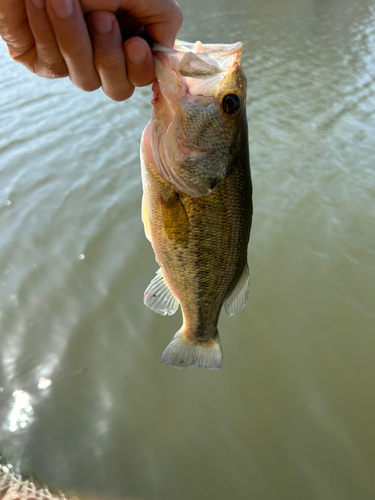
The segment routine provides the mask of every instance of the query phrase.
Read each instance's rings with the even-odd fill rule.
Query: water
[[[161,351],[181,324],[180,312],[171,318],[160,317],[142,305],[142,295],[157,268],[140,220],[141,185],[138,148],[141,133],[150,115],[150,88],[138,90],[127,103],[113,103],[99,91],[86,95],[67,82],[38,79],[8,58],[3,42],[0,46],[0,398],[1,452],[17,469],[81,497],[135,500],[245,499],[260,500],[369,500],[375,498],[375,438],[373,427],[375,416],[375,259],[375,2],[370,0],[275,0],[265,1],[182,0],[185,22],[179,38],[207,42],[245,42],[243,65],[248,78],[248,111],[255,211],[250,247],[251,295],[248,306],[232,319],[222,315],[219,326],[225,358],[222,371],[174,370],[159,363]]]

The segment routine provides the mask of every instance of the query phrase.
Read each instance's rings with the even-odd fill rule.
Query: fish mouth
[[[183,102],[199,100],[199,106],[209,106],[214,102],[222,80],[240,64],[243,43],[239,42],[232,44],[204,44],[200,42],[192,43],[176,40],[173,50],[155,43],[152,48],[154,57],[156,78],[152,88],[153,92],[152,106],[153,104],[151,141],[154,160],[161,175],[173,184],[178,190],[186,193],[193,197],[197,197],[210,194],[215,186],[202,189],[185,182],[175,171],[176,160],[182,163],[186,160],[198,159],[216,153],[211,150],[202,148],[188,140],[183,130],[180,110]]]
[[[156,77],[162,93],[170,102],[172,108],[176,108],[175,101],[188,95],[213,96],[220,82],[228,72],[232,70],[240,63],[243,44],[239,42],[232,44],[204,44],[199,41],[192,43],[176,40],[173,50],[155,43],[152,49],[155,62]]]
[[[211,59],[221,58],[235,55],[236,54],[241,54],[243,46],[242,42],[236,42],[232,44],[203,44],[202,42],[198,41],[194,43],[187,42],[176,39],[173,49],[154,43],[152,49],[155,54],[157,52],[162,53],[175,54],[176,52],[185,53],[189,52],[203,56],[207,56]]]
[[[157,82],[153,85],[154,97],[152,102],[154,106],[163,101],[164,107],[162,111],[176,112],[179,108],[178,100],[188,96],[200,96],[213,97],[220,83],[228,72],[235,69],[240,62],[243,45],[241,41],[231,44],[204,44],[199,41],[192,43],[176,40],[173,50],[155,43],[152,49],[155,62],[155,70]]]

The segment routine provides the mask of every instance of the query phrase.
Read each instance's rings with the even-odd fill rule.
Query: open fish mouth
[[[223,58],[232,56],[237,54],[241,54],[243,46],[242,42],[236,42],[232,44],[203,44],[202,42],[198,41],[194,43],[187,42],[176,39],[173,49],[154,43],[152,48],[153,52],[175,53],[179,52],[181,58],[186,53],[199,54],[201,58],[218,59],[222,60],[217,64],[224,68],[226,64]]]
[[[223,122],[222,112],[220,105],[223,86],[226,80],[231,80],[230,74],[239,73],[244,79],[241,66],[242,43],[226,44],[204,44],[200,42],[190,43],[177,40],[173,49],[154,44],[153,49],[155,64],[156,81],[153,86],[153,107],[151,139],[152,150],[156,166],[163,177],[170,182],[180,191],[195,197],[209,195],[212,191],[226,176],[222,151],[224,142],[216,138],[216,142],[204,141],[206,126],[218,129],[223,128],[222,135],[227,134],[224,130],[227,125]],[[216,164],[220,171],[217,176],[214,170]],[[198,132],[198,127],[202,128],[202,133]],[[206,119],[207,125],[203,124]]]
[[[232,44],[204,44],[199,41],[192,43],[176,40],[173,50],[158,44],[154,44],[153,48],[156,70],[156,77],[162,93],[168,100],[173,110],[176,108],[175,100],[190,95],[211,96],[215,94],[217,87],[228,71],[233,70],[240,62],[243,44],[239,42]]]

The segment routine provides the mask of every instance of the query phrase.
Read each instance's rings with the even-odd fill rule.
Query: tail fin
[[[219,334],[209,341],[204,343],[195,343],[184,338],[183,333],[183,328],[181,328],[175,335],[162,353],[161,361],[165,364],[177,368],[185,368],[191,366],[196,366],[200,368],[213,370],[221,368],[222,364],[222,353],[220,343]]]

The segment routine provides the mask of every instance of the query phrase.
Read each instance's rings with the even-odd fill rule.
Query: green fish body
[[[174,314],[180,303],[183,315],[183,325],[163,352],[162,362],[178,368],[193,366],[210,369],[219,369],[223,362],[217,326],[222,305],[231,316],[244,306],[248,297],[249,277],[247,250],[252,218],[252,197],[246,112],[246,80],[240,64],[241,44],[219,45],[188,44],[178,41],[174,50],[158,47],[154,50],[157,80],[154,86],[153,115],[142,136],[141,148],[142,180],[144,193],[142,214],[146,235],[152,244],[160,269],[145,293],[145,304],[160,314]]]

